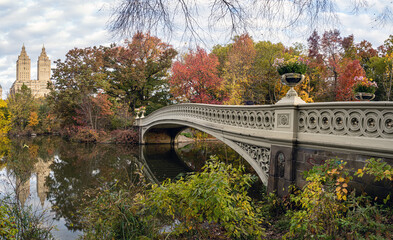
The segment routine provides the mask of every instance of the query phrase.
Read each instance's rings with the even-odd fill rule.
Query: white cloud
[[[15,79],[16,65],[16,61],[21,50],[22,44],[25,44],[27,52],[31,60],[31,78],[36,80],[36,63],[44,43],[48,55],[52,61],[52,67],[54,67],[53,61],[59,59],[63,59],[67,51],[76,47],[81,48],[96,45],[107,44],[113,41],[106,29],[106,23],[110,14],[106,7],[113,2],[110,0],[93,0],[89,1],[71,0],[54,1],[50,0],[28,0],[22,1],[4,0],[0,0],[0,14],[1,18],[0,33],[0,83],[5,93],[9,89]],[[3,93],[3,98],[7,96]]]
[[[107,45],[113,41],[121,42],[121,39],[113,39],[107,30],[106,25],[109,19],[111,6],[116,0],[63,0],[59,1],[47,0],[0,0],[0,82],[4,93],[9,89],[15,79],[16,60],[24,43],[32,62],[31,77],[36,79],[36,63],[43,43],[52,62],[58,59],[64,59],[66,53],[75,47],[82,48],[97,45]],[[370,6],[356,15],[350,13],[351,9],[345,1],[335,0],[341,25],[337,25],[344,37],[353,33],[357,42],[365,39],[371,42],[374,47],[380,46],[393,30],[392,24],[386,26],[382,29],[373,28],[371,24],[375,15],[386,7],[391,5],[389,0],[368,0]],[[296,33],[292,29],[270,32],[266,29],[267,23],[257,16],[249,23],[255,27],[250,33],[255,41],[267,40],[274,42],[282,42],[287,45],[297,42],[305,43],[310,33],[306,28],[306,23],[302,26],[298,26]],[[200,35],[207,45],[199,44],[209,48],[216,44],[225,44],[229,42],[231,37],[228,33],[230,26],[228,21],[221,21],[213,31],[208,31],[208,19],[210,15],[211,0],[199,0],[195,3],[200,4],[198,21],[201,25]],[[178,26],[170,37],[167,32],[157,32],[158,36],[165,41],[169,41],[175,47],[181,50],[189,48],[189,35],[183,35],[182,17],[178,17]],[[283,29],[279,22],[272,24],[270,29]],[[291,8],[289,4],[282,5],[290,12]],[[320,28],[318,32],[322,33],[324,29]]]

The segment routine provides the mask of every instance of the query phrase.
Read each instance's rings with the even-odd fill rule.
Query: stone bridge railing
[[[297,142],[307,144],[315,144],[331,146],[345,146],[349,148],[357,148],[361,150],[367,149],[371,151],[381,152],[393,152],[393,102],[335,102],[331,103],[324,103],[304,104],[298,105],[297,130]]]
[[[218,124],[222,124],[230,126],[234,126],[244,128],[259,129],[270,130],[274,129],[275,117],[274,105],[260,106],[234,106],[218,105],[196,104],[179,104],[162,108],[148,116],[148,118],[143,119],[143,123],[151,122],[155,120],[161,119],[165,116],[171,118],[190,118]]]

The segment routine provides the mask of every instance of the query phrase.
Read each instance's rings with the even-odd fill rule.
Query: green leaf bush
[[[30,205],[24,206],[17,200],[16,201],[15,196],[6,194],[4,197],[4,194],[0,200],[0,239],[46,239],[50,240],[54,238],[52,234],[54,227],[48,219],[47,211],[46,210],[38,212]]]
[[[164,182],[161,186],[155,185],[151,191],[149,191],[145,200],[146,207],[155,215],[174,223],[172,234],[179,236],[207,236],[209,233],[209,227],[216,226],[224,229],[227,236],[234,239],[259,239],[263,234],[263,229],[261,226],[263,219],[259,214],[259,210],[253,206],[251,199],[247,194],[247,189],[251,186],[252,180],[251,174],[244,174],[244,167],[235,168],[230,165],[226,165],[213,158],[203,168],[202,172],[193,174],[175,182],[168,180]]]
[[[292,239],[391,239],[393,235],[393,228],[389,223],[392,217],[387,209],[379,205],[364,194],[360,195],[356,195],[354,191],[349,192],[348,184],[352,177],[349,170],[345,167],[346,163],[338,159],[331,159],[321,166],[316,166],[304,174],[308,182],[301,190],[297,190],[290,196],[296,207],[286,214],[290,219],[290,228],[285,237]],[[386,178],[390,179],[390,168],[380,161],[369,160],[364,169],[359,169],[357,175],[362,177],[364,173],[369,173],[375,175],[377,180]]]

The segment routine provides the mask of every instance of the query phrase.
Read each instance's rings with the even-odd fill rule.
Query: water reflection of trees
[[[50,189],[49,196],[52,205],[58,219],[62,217],[66,220],[66,224],[69,229],[81,229],[80,217],[78,215],[78,210],[83,209],[90,197],[84,194],[87,189],[93,189],[105,184],[111,185],[118,181],[126,181],[136,166],[135,163],[137,161],[138,153],[134,147],[121,145],[99,145],[91,144],[89,145],[64,142],[58,149],[58,153],[55,158],[55,162],[52,167],[53,174],[49,178],[47,182]]]
[[[46,198],[51,203],[53,212],[57,220],[63,218],[68,228],[72,230],[81,230],[81,218],[77,211],[85,208],[91,195],[86,194],[87,190],[95,189],[105,186],[110,186],[118,182],[126,182],[132,178],[132,174],[144,164],[149,164],[143,168],[149,168],[160,181],[168,177],[173,178],[180,172],[190,170],[187,166],[199,171],[211,154],[217,155],[224,162],[247,165],[243,159],[235,152],[224,144],[213,142],[198,143],[174,150],[168,145],[148,145],[141,148],[139,146],[127,145],[99,144],[84,144],[67,142],[58,137],[45,136],[45,137],[11,139],[11,143],[0,144],[0,152],[3,156],[1,162],[3,167],[7,165],[7,172],[15,177],[17,188],[16,193],[22,204],[30,194],[30,179],[33,173],[37,175],[37,193],[42,205]],[[143,163],[139,155],[142,151],[144,155]],[[94,190],[88,192],[94,194]]]
[[[85,194],[86,189],[96,188],[105,184],[114,184],[117,180],[125,181],[137,166],[138,150],[135,146],[117,145],[103,145],[70,143],[63,140],[59,137],[55,137],[45,136],[46,137],[26,138],[15,138],[5,144],[0,144],[0,150],[2,154],[1,166],[7,167],[8,175],[15,177],[14,188],[15,194],[22,204],[26,201],[30,194],[30,178],[34,173],[37,177],[37,194],[42,206],[46,198],[50,201],[56,219],[64,218],[66,222],[67,228],[75,230],[80,229],[78,210],[84,207],[88,198]]]

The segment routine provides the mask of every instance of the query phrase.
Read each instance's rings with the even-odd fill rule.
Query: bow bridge
[[[305,183],[300,173],[327,159],[336,157],[348,161],[350,167],[361,168],[365,160],[371,157],[383,158],[393,164],[393,102],[344,102],[308,103],[281,101],[274,105],[233,106],[225,105],[191,104],[181,104],[164,107],[152,113],[145,118],[137,119],[135,125],[139,127],[140,139],[140,144],[163,143],[174,143],[176,137],[184,128],[191,127],[207,133],[222,141],[237,152],[253,167],[264,184],[268,186],[269,191],[275,190],[279,192],[294,183],[301,185]]]

